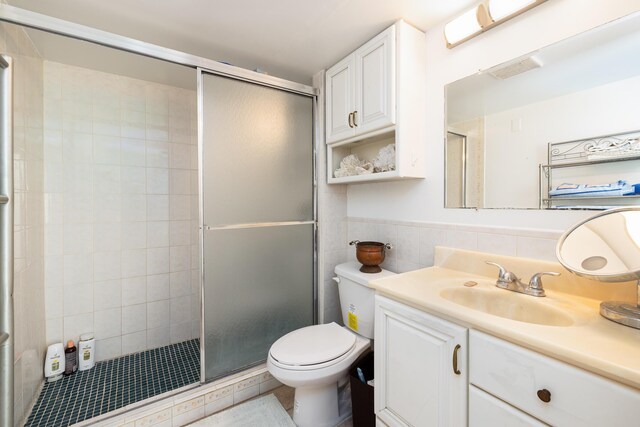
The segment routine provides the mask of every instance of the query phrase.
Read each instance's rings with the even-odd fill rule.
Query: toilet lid
[[[276,341],[271,347],[270,354],[274,359],[283,364],[298,366],[320,364],[337,358],[343,355],[354,347],[356,339],[355,335],[334,323],[306,327],[290,332]]]

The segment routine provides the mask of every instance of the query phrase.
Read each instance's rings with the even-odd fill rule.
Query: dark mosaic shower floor
[[[129,355],[106,361],[96,363],[95,367],[91,370],[80,372],[52,383],[46,383],[27,421],[25,426],[68,426],[98,416],[125,406],[199,381],[200,377],[199,340],[196,339],[176,344]]]

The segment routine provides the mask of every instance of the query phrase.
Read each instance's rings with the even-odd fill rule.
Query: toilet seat
[[[296,330],[282,337],[274,343],[270,350],[269,356],[272,361],[283,369],[300,370],[309,370],[318,369],[338,363],[350,354],[356,346],[356,335],[335,323],[310,326]]]

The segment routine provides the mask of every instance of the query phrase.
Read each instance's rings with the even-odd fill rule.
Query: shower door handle
[[[7,204],[9,201],[9,197],[5,195],[0,195],[0,204]]]

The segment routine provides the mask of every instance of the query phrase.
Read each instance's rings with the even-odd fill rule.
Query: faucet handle
[[[498,268],[499,270],[498,277],[499,275],[499,280],[507,280],[510,278],[511,274],[510,272],[506,270],[503,266],[497,263],[489,261],[485,261],[486,264],[494,266]]]
[[[532,295],[537,296],[545,296],[545,292],[542,285],[542,276],[546,275],[553,276],[560,276],[560,273],[554,272],[541,272],[533,275],[530,280],[528,290]]]
[[[504,267],[497,263],[489,261],[485,261],[485,263],[491,265],[495,266],[499,268],[499,272],[498,277],[496,284],[497,287],[508,289],[509,285],[515,283],[520,283],[520,279],[513,273],[505,269]]]
[[[504,276],[507,272],[507,271],[504,267],[497,263],[489,261],[485,261],[486,264],[494,266],[499,268],[499,275],[500,277]]]

